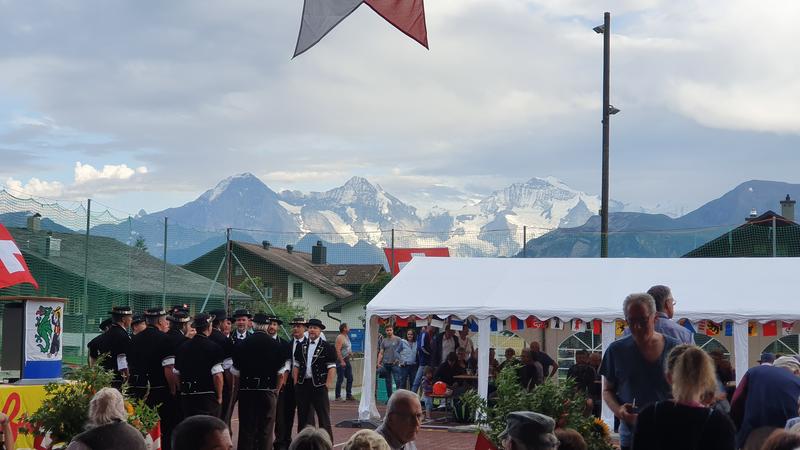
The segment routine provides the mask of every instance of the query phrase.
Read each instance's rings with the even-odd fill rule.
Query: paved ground
[[[455,427],[440,426],[435,429],[431,429],[425,426],[418,436],[416,443],[418,450],[470,450],[474,448],[475,440],[475,435],[471,433],[454,432]],[[348,438],[360,429],[354,428],[339,428],[334,425],[344,420],[357,418],[358,402],[331,402],[331,419],[334,426],[334,448],[341,449]],[[232,426],[234,433],[234,445],[238,430],[238,415],[235,411]],[[379,406],[379,411],[383,413],[384,408]]]

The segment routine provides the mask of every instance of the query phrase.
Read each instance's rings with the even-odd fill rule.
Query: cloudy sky
[[[42,1],[0,0],[0,181],[8,187],[51,198],[92,198],[123,211],[154,210],[187,202],[229,175],[249,170],[274,189],[325,190],[340,185],[353,175],[364,176],[411,204],[439,203],[447,206],[535,176],[554,176],[578,190],[600,192],[602,38],[592,31],[606,9],[612,12],[612,103],[623,111],[612,119],[611,197],[636,204],[693,208],[752,178],[800,182],[800,60],[798,56],[800,1],[685,0],[426,0],[429,52],[363,5],[306,54],[291,59],[302,10],[302,0]]]

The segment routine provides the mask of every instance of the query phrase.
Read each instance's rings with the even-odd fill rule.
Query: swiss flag
[[[21,252],[8,231],[1,223],[0,226],[0,288],[3,288],[23,283],[30,283],[38,290],[38,284],[31,274]]]
[[[492,443],[485,435],[485,434],[481,432],[477,436],[475,445],[474,450],[498,450]]]

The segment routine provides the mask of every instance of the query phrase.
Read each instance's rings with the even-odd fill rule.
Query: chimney
[[[794,207],[795,209],[795,201],[791,199],[789,194],[787,194],[785,200],[780,202],[781,206],[781,215],[788,220],[794,222],[795,218]]]
[[[326,257],[327,252],[327,248],[323,245],[321,239],[316,245],[312,247],[312,264],[318,264],[322,265],[327,264]]]
[[[756,209],[754,208],[752,208],[749,215],[745,220],[747,221],[745,222],[750,222],[754,219],[758,217],[758,214]]]
[[[61,252],[61,239],[53,238],[52,232],[48,232],[48,236],[46,240],[46,246],[45,251],[46,257],[59,257]]]
[[[41,214],[36,213],[27,218],[27,230],[36,232],[41,230]]]
[[[265,240],[263,242],[262,240],[262,245],[263,249],[268,250],[270,249],[271,245],[271,244],[269,241]]]
[[[293,245],[287,243],[286,248],[287,253],[291,254],[293,250]]]

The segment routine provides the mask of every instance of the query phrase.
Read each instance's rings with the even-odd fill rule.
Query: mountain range
[[[393,244],[397,247],[448,247],[453,256],[594,256],[599,253],[599,197],[570,188],[555,178],[533,178],[493,192],[477,202],[452,210],[437,208],[426,215],[362,177],[353,177],[343,185],[324,192],[274,191],[256,176],[245,173],[226,178],[194,200],[183,205],[152,213],[142,212],[121,223],[107,223],[93,227],[90,233],[112,237],[131,244],[138,238],[144,239],[153,255],[161,257],[163,253],[164,217],[168,218],[168,262],[186,263],[225,242],[225,229],[231,228],[231,239],[255,242],[268,241],[277,246],[293,245],[299,250],[308,251],[317,240],[327,242],[330,262],[352,263],[381,261],[381,248]],[[641,208],[612,200],[609,226],[616,237],[610,240],[611,256],[678,256],[722,233],[725,229],[740,224],[753,208],[760,213],[770,209],[780,212],[779,202],[788,194],[795,198],[800,196],[800,185],[771,181],[753,181],[743,183],[716,199],[681,217],[643,212]],[[0,213],[0,220],[13,226],[24,218]]]

